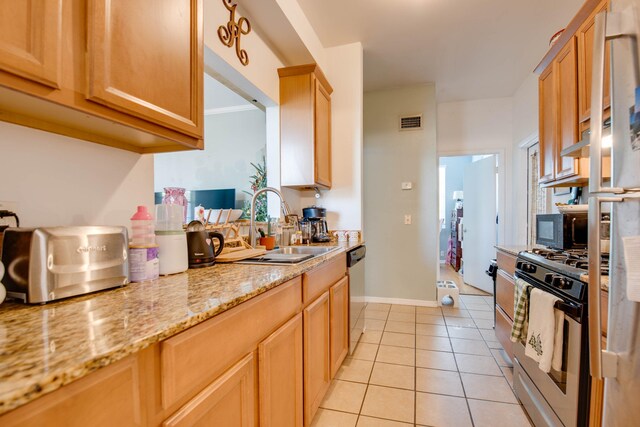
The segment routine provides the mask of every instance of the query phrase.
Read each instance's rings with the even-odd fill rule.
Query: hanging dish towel
[[[531,290],[531,285],[517,277],[514,289],[514,318],[510,340],[515,343],[520,341],[524,343],[527,336],[528,320],[529,294]]]
[[[561,363],[562,357],[562,330],[564,325],[563,321],[564,317],[562,312],[555,309],[554,304],[561,299],[553,295],[536,288],[532,288],[529,303],[529,322],[525,350],[525,355],[538,362],[540,369],[544,372],[548,373],[552,366],[552,362],[555,356],[554,370]],[[556,315],[556,311],[560,312],[560,315]],[[559,341],[556,347],[556,341]]]

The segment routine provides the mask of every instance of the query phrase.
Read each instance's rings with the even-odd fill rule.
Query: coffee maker
[[[303,217],[307,219],[311,223],[312,233],[312,242],[329,242],[331,239],[329,235],[326,219],[326,210],[327,209],[315,206],[310,206],[312,207],[303,208]]]

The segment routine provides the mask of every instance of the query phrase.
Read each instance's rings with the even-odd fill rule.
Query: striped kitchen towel
[[[520,341],[525,342],[527,335],[528,325],[529,298],[531,290],[531,285],[519,278],[516,278],[514,290],[514,317],[510,340],[514,343]]]

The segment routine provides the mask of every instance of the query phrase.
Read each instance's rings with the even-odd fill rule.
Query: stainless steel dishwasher
[[[361,335],[364,331],[365,319],[365,265],[364,261],[367,248],[363,245],[351,250],[347,252],[347,264],[349,279],[349,292],[350,304],[349,311],[350,333],[350,340],[349,353],[353,354]]]

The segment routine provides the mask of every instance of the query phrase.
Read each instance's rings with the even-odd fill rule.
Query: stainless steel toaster
[[[9,228],[5,230],[2,251],[2,261],[5,267],[5,275],[2,281],[7,290],[7,295],[22,300],[27,303],[43,303],[124,285],[128,283],[128,242],[127,229],[123,227],[101,226],[78,226],[74,227],[29,228]]]

